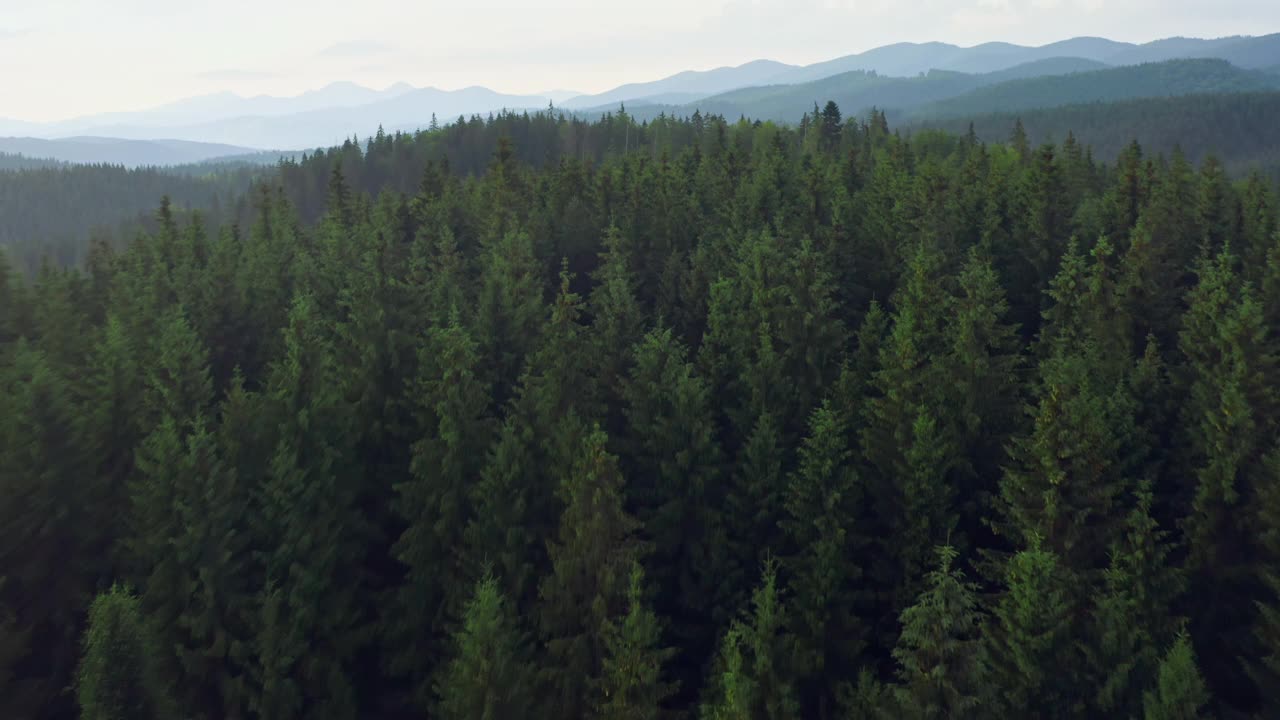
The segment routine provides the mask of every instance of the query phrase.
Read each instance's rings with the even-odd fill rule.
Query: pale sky
[[[1280,32],[1280,0],[639,0],[542,0],[538,2],[441,0],[0,0],[0,117],[41,122],[100,112],[143,109],[184,97],[228,90],[243,94],[291,95],[341,79],[379,88],[398,82],[451,89],[480,84],[506,93],[534,93],[562,88],[596,93],[626,82],[651,80],[686,69],[705,69],[763,58],[804,65],[894,42],[939,40],[967,46],[997,40],[1036,45],[1085,34],[1138,42],[1175,35],[1207,37]]]

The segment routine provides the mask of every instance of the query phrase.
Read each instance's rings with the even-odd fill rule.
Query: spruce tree
[[[69,382],[55,370],[46,355],[22,340],[15,345],[11,368],[0,372],[0,523],[0,574],[5,578],[0,590],[0,617],[11,615],[16,634],[2,642],[5,654],[22,656],[13,669],[12,692],[5,697],[6,710],[15,717],[59,716],[70,711],[63,689],[70,684],[78,655],[77,643],[85,609],[108,557],[91,522],[97,511],[86,504],[97,494],[91,483],[93,469],[86,443],[78,433],[77,412]]]
[[[412,447],[411,479],[397,486],[398,513],[407,526],[392,551],[408,569],[408,577],[399,591],[400,621],[388,626],[389,639],[398,651],[397,669],[412,678],[426,678],[436,654],[423,649],[441,644],[447,619],[458,615],[465,598],[455,589],[466,583],[462,551],[464,530],[473,516],[471,486],[480,476],[493,428],[488,412],[489,402],[488,389],[477,375],[479,359],[475,344],[456,318],[448,327],[431,329],[420,353],[420,372],[415,387],[422,418],[423,437]],[[419,699],[425,704],[430,698],[430,685],[424,681],[419,686]]]
[[[662,629],[658,618],[647,605],[643,590],[643,571],[638,563],[633,563],[627,594],[627,612],[622,618],[606,619],[603,634],[605,653],[596,694],[600,699],[595,715],[602,720],[657,720],[667,715],[666,704],[677,687],[664,679],[664,666],[676,653],[675,649],[662,646]]]
[[[1005,591],[995,604],[991,619],[983,634],[991,664],[990,678],[992,695],[999,704],[999,712],[1006,716],[1024,716],[1050,719],[1078,717],[1084,700],[1075,683],[1080,667],[1073,636],[1075,611],[1073,579],[1058,557],[1033,539],[1032,544],[1007,561],[1004,579]]]
[[[503,718],[528,716],[536,705],[535,677],[525,638],[496,580],[490,576],[477,582],[472,596],[461,615],[461,622],[454,634],[451,659],[440,671],[434,684],[435,716],[447,720],[499,720]]]
[[[285,720],[300,717],[340,720],[354,717],[357,710],[347,667],[361,643],[362,628],[355,601],[361,586],[361,518],[353,509],[355,493],[349,482],[352,472],[346,443],[350,441],[349,409],[335,391],[340,387],[332,349],[322,330],[313,300],[300,294],[294,302],[284,340],[286,351],[273,367],[266,394],[276,429],[275,444],[261,492],[260,528],[266,584],[261,596],[256,649],[259,661],[255,676],[258,693],[252,706],[257,713]]]
[[[1204,711],[1210,700],[1210,695],[1198,670],[1194,651],[1187,635],[1180,635],[1161,661],[1157,680],[1153,688],[1144,695],[1144,720],[1199,720],[1210,716]]]
[[[1145,484],[1136,494],[1136,505],[1127,518],[1123,532],[1111,550],[1110,564],[1105,570],[1092,617],[1092,627],[1085,641],[1093,676],[1097,685],[1096,712],[1137,717],[1142,707],[1142,693],[1154,680],[1160,660],[1159,649],[1173,642],[1181,624],[1173,610],[1186,586],[1185,578],[1170,556],[1174,548],[1151,514],[1153,499],[1149,484]]]
[[[158,662],[157,645],[136,597],[120,586],[114,586],[111,590],[98,596],[91,605],[84,640],[84,651],[76,682],[76,693],[82,720],[158,720],[173,716],[176,710],[166,696],[157,671]]]
[[[865,646],[867,629],[857,620],[852,607],[861,570],[855,559],[867,542],[856,522],[862,508],[863,492],[850,462],[847,433],[837,414],[827,402],[812,415],[809,434],[799,452],[799,467],[791,477],[786,490],[783,528],[794,554],[784,559],[789,588],[793,591],[792,617],[798,652],[797,671],[805,680],[802,692],[822,718],[834,711],[834,701],[840,681],[851,675]]]
[[[562,478],[559,493],[565,506],[556,539],[549,543],[551,573],[544,576],[540,586],[540,624],[548,656],[544,670],[550,699],[564,716],[583,717],[593,705],[591,689],[600,678],[606,651],[604,629],[608,620],[625,612],[628,576],[639,549],[634,538],[637,522],[625,512],[622,495],[624,485],[615,458],[606,451],[607,436],[598,428],[587,436],[568,474]]]
[[[918,718],[972,717],[981,713],[987,691],[987,666],[980,640],[982,618],[978,606],[978,590],[976,584],[967,581],[962,571],[952,566],[958,555],[952,547],[940,547],[938,551],[938,567],[928,575],[928,586],[915,603],[902,614],[902,633],[893,651],[902,685],[897,688],[898,704],[905,717]]]
[[[792,663],[793,639],[789,632],[788,614],[780,595],[777,578],[777,564],[769,559],[764,565],[762,579],[741,619],[733,623],[728,630],[713,668],[713,675],[701,708],[702,718],[718,720],[795,720],[802,715],[796,692]]]
[[[622,390],[627,428],[622,440],[628,504],[644,527],[642,534],[651,545],[651,575],[659,589],[657,611],[674,623],[673,633],[697,655],[711,652],[715,637],[706,629],[727,618],[723,606],[729,601],[722,583],[729,573],[722,506],[727,496],[720,487],[721,455],[716,433],[710,389],[686,358],[686,351],[670,330],[662,329],[649,332],[632,350],[636,362]]]

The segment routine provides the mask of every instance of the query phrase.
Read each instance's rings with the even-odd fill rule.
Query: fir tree
[[[991,690],[1004,714],[1034,716],[1048,719],[1076,717],[1082,709],[1079,705],[1083,699],[1073,683],[1079,664],[1073,641],[1074,606],[1072,580],[1056,555],[1034,541],[1029,547],[1013,556],[1007,563],[1004,581],[1006,590],[995,605],[991,622],[985,629],[986,654],[991,660]]]

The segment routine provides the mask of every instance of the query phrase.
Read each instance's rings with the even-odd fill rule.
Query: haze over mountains
[[[603,93],[583,95],[561,90],[535,95],[511,95],[476,86],[452,91],[398,84],[379,90],[340,81],[293,97],[242,97],[230,92],[189,98],[145,111],[102,114],[43,124],[0,119],[0,151],[77,162],[106,162],[130,165],[188,163],[260,149],[297,150],[338,144],[353,136],[366,137],[380,127],[389,132],[426,128],[434,116],[441,124],[465,116],[505,110],[539,110],[552,105],[586,115],[615,111],[625,103],[629,112],[640,117],[701,112],[795,122],[815,104],[835,99],[847,114],[878,106],[900,117],[953,117],[959,114],[1007,111],[1072,103],[1229,92],[1280,91],[1280,33],[1265,36],[1210,39],[1171,38],[1140,45],[1084,36],[1038,47],[993,42],[966,48],[939,42],[895,44],[802,67],[765,59],[706,71],[689,71],[651,82],[630,83]]]

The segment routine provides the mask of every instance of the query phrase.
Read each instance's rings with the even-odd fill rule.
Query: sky
[[[654,80],[686,69],[706,69],[764,58],[803,65],[902,41],[944,41],[966,46],[997,40],[1036,45],[1086,34],[1137,43],[1174,35],[1209,37],[1280,32],[1280,3],[1275,0],[643,0],[542,0],[535,2],[468,0],[222,0],[213,3],[174,0],[0,0],[0,118],[44,122],[95,113],[144,109],[181,98],[223,91],[250,94],[294,95],[339,80],[380,88],[399,82],[450,89],[479,84],[506,93],[531,94],[563,89],[597,93],[627,82]]]

